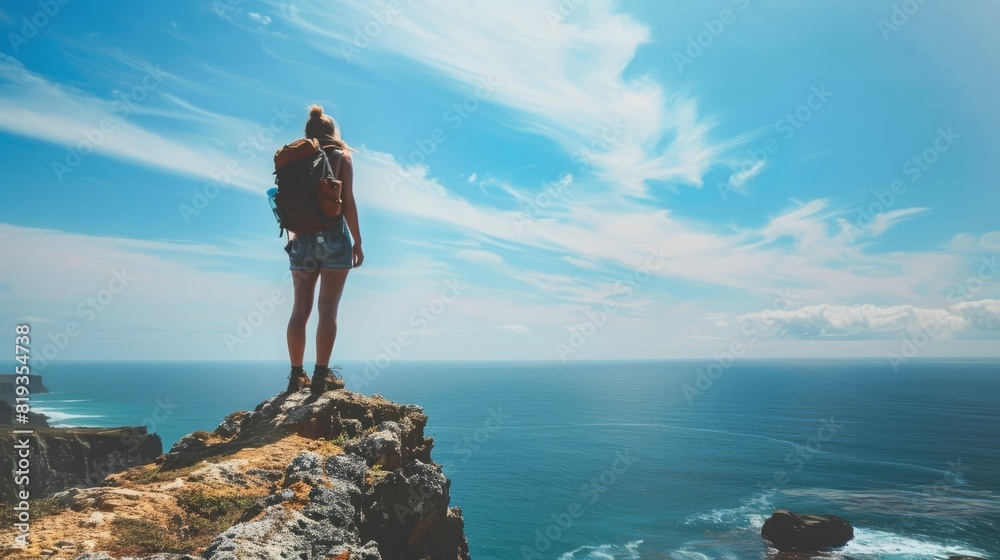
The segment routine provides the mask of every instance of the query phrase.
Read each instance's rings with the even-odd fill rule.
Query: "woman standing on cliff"
[[[362,251],[357,208],[353,190],[353,164],[350,152],[356,151],[345,143],[334,120],[323,112],[323,107],[312,105],[305,128],[305,138],[316,139],[326,153],[335,176],[342,184],[342,219],[334,225],[317,233],[297,235],[289,231],[289,241],[285,248],[289,256],[294,289],[294,299],[286,335],[291,368],[288,387],[289,393],[310,386],[313,393],[345,387],[337,365],[331,368],[329,364],[337,334],[337,311],[350,268],[361,266],[364,256]],[[317,307],[319,317],[316,335],[316,363],[311,383],[303,367],[306,339],[306,325],[313,307],[317,281],[320,285]]]

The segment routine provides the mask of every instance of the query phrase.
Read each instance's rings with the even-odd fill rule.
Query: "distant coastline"
[[[14,424],[15,406],[17,397],[15,385],[15,374],[0,374],[0,424]],[[30,394],[41,394],[50,392],[43,382],[42,375],[29,375],[29,386]],[[28,413],[28,425],[45,427],[49,426],[49,416],[33,411]]]
[[[10,404],[14,404],[15,400],[15,374],[0,374],[0,400],[6,401]],[[36,394],[43,393],[49,393],[48,388],[44,385],[42,375],[28,375],[29,379],[29,387],[32,393]]]

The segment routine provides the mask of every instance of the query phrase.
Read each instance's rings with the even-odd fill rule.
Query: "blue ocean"
[[[426,433],[436,439],[433,456],[452,480],[452,501],[463,508],[472,556],[477,560],[544,559],[771,559],[758,533],[765,518],[776,508],[838,515],[852,521],[857,537],[844,550],[821,557],[852,559],[943,559],[953,554],[1000,558],[1000,361],[914,360],[895,372],[886,360],[746,360],[724,365],[693,361],[593,362],[394,362],[363,388],[351,380],[365,364],[343,362],[348,388],[422,406],[430,418]],[[163,437],[165,450],[186,432],[212,429],[231,411],[251,408],[284,388],[287,369],[283,363],[161,362],[127,363],[63,362],[50,365],[43,373],[51,394],[34,396],[34,407],[62,425],[118,426],[144,424]]]

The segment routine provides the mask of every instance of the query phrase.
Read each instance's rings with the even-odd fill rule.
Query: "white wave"
[[[638,560],[640,557],[637,548],[643,541],[639,540],[620,545],[605,544],[597,546],[583,546],[561,555],[558,560]]]
[[[689,551],[685,549],[679,549],[671,552],[670,557],[671,559],[682,560],[715,560],[705,554],[697,552]]]
[[[669,557],[672,560],[742,560],[734,552],[726,550],[720,550],[714,547],[710,555],[705,553],[693,551],[686,548],[682,548],[670,552]]]
[[[985,552],[969,548],[964,545],[956,543],[952,544],[927,540],[927,537],[907,536],[889,532],[869,529],[860,529],[855,526],[855,538],[843,548],[837,551],[838,555],[842,554],[848,557],[860,555],[873,556],[879,558],[904,558],[908,560],[926,559],[930,560],[946,557],[950,555],[986,556]]]
[[[707,512],[690,515],[684,522],[687,526],[699,523],[709,523],[719,525],[724,525],[729,527],[736,526],[758,530],[762,527],[764,522],[774,510],[768,494],[760,494],[750,498],[739,507],[714,509]]]
[[[39,402],[52,403],[67,403],[86,402],[90,402],[94,399],[71,399],[59,400],[39,399]]]
[[[65,420],[81,418],[104,418],[106,415],[73,414],[43,407],[33,407],[32,411],[46,415],[53,422],[60,423]]]

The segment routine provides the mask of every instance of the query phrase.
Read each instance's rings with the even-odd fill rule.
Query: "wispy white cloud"
[[[929,282],[942,289],[955,280],[964,259],[941,248],[918,253],[867,254],[863,247],[855,247],[835,222],[842,213],[824,199],[800,203],[776,215],[758,229],[731,231],[673,217],[669,211],[652,211],[638,203],[574,204],[556,205],[540,210],[527,227],[517,227],[523,215],[517,211],[503,210],[459,196],[431,175],[427,167],[401,164],[388,154],[368,150],[357,158],[357,179],[366,189],[358,194],[363,204],[389,214],[431,225],[428,235],[462,235],[497,248],[526,250],[536,254],[554,253],[553,257],[586,271],[610,266],[606,279],[625,278],[651,264],[650,275],[676,282],[734,288],[752,294],[770,294],[777,287],[794,287],[805,301],[844,300],[860,296],[885,296],[921,300]],[[528,282],[549,295],[575,293],[578,281],[593,287],[605,280],[588,276],[585,281],[573,276],[511,267],[508,276]],[[564,287],[553,283],[560,278],[567,280]]]
[[[695,99],[671,91],[648,75],[625,79],[625,71],[639,47],[650,40],[649,28],[617,10],[612,0],[591,0],[577,7],[573,17],[554,23],[545,15],[558,7],[556,1],[539,2],[524,0],[500,3],[481,1],[449,0],[415,6],[404,4],[387,24],[375,21],[370,2],[351,0],[340,3],[334,12],[318,5],[281,5],[274,3],[286,24],[297,29],[316,48],[338,59],[356,50],[409,61],[448,81],[463,93],[473,91],[487,80],[496,84],[487,101],[515,112],[518,118],[504,119],[504,124],[553,139],[595,171],[611,187],[632,195],[645,195],[648,180],[671,181],[698,185],[718,154],[729,146],[709,139],[710,120],[699,114]],[[359,33],[368,24],[379,33]],[[397,68],[379,63],[375,67]]]
[[[495,265],[505,265],[504,259],[496,253],[477,249],[462,249],[455,252],[454,256],[464,261],[471,262]]]
[[[729,325],[727,318],[729,314],[724,312],[722,313],[713,313],[706,315],[703,319],[710,322],[715,325],[721,327],[725,327]]]
[[[60,177],[70,176],[83,160],[71,155],[75,152],[85,159],[91,154],[125,160],[188,176],[209,178],[224,171],[230,160],[249,166],[257,164],[260,172],[267,173],[261,159],[249,162],[238,150],[238,143],[255,130],[251,123],[198,109],[174,96],[157,96],[157,90],[163,90],[163,83],[172,79],[170,73],[151,65],[146,67],[145,73],[136,77],[135,94],[118,99],[106,99],[50,81],[26,68],[14,58],[0,54],[0,96],[4,109],[0,114],[0,130],[66,146],[66,156],[53,160],[51,172]],[[142,114],[168,118],[189,124],[170,133],[143,127],[136,121]],[[259,183],[251,179],[255,172],[231,175],[233,185],[255,190],[259,189]],[[229,146],[228,150],[207,144],[205,140],[214,138]],[[156,106],[152,105],[154,97],[165,101]],[[204,125],[195,129],[189,125],[195,121]]]
[[[966,233],[959,234],[955,236],[946,244],[946,249],[964,254],[974,254],[987,253],[1000,254],[1000,231],[994,231],[978,236]]]
[[[872,236],[877,236],[881,235],[887,231],[894,225],[903,221],[917,217],[930,211],[930,208],[907,208],[905,209],[892,210],[877,215],[869,228]]]
[[[257,12],[249,12],[247,15],[250,19],[256,22],[260,23],[265,26],[270,24],[272,20],[269,16],[263,16]]]
[[[531,330],[530,328],[524,325],[520,324],[507,324],[503,325],[497,325],[496,328],[497,328],[509,331],[514,334],[520,335],[529,333]]]
[[[569,255],[563,255],[560,259],[578,268],[592,270],[597,270],[602,267],[594,260],[587,258],[581,258]]]
[[[751,164],[747,167],[731,175],[728,182],[729,189],[742,194],[747,194],[746,183],[762,172],[766,164],[766,160],[762,159]]]
[[[838,218],[838,223],[845,234],[850,240],[855,241],[868,237],[878,237],[887,231],[893,226],[904,221],[918,217],[929,212],[930,208],[905,208],[883,212],[866,221],[862,222],[855,216],[853,220],[846,218]]]

